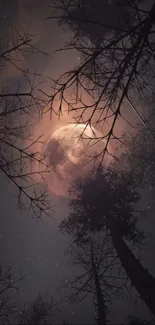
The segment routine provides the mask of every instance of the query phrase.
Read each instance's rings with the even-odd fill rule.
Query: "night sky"
[[[61,287],[65,280],[65,277],[74,274],[74,269],[67,263],[67,259],[63,252],[67,248],[68,238],[61,233],[58,229],[58,225],[68,213],[68,205],[69,199],[59,197],[51,193],[51,199],[55,205],[55,212],[52,219],[44,219],[43,222],[34,220],[31,213],[23,212],[18,212],[15,197],[17,193],[14,185],[9,183],[5,176],[1,172],[0,177],[0,198],[1,205],[0,228],[0,243],[1,259],[7,264],[15,261],[17,270],[21,270],[28,276],[23,282],[20,297],[15,298],[19,302],[29,301],[33,300],[38,292],[43,293],[47,290],[53,297],[55,301],[63,300],[64,293]],[[44,80],[47,76],[56,77],[70,67],[75,65],[78,60],[77,56],[73,53],[54,53],[55,49],[63,46],[70,36],[69,32],[64,32],[58,27],[57,22],[52,20],[46,21],[45,19],[49,14],[49,10],[50,0],[1,0],[0,3],[3,10],[0,10],[0,23],[1,33],[4,34],[8,32],[8,22],[14,24],[21,24],[27,26],[32,23],[31,29],[36,35],[36,41],[35,45],[39,47],[50,54],[52,58],[43,58],[39,56],[35,61],[37,71],[41,74]],[[154,229],[155,223],[154,218],[155,204],[153,203],[154,197],[154,188],[148,188],[144,200],[145,207],[149,205],[148,212],[141,223],[141,227],[145,229],[146,241],[146,245],[150,249],[144,248],[140,253],[143,259],[143,263],[154,276],[155,274],[155,262],[153,258],[155,252]],[[61,301],[58,307],[61,311],[55,311],[56,322],[65,319],[70,321],[74,324],[93,324],[93,310],[91,304],[91,300],[71,306],[66,301]],[[149,319],[150,315],[143,303],[136,304],[129,298],[121,300],[118,299],[112,307],[112,311],[110,315],[111,320],[115,323],[119,322],[118,317],[122,320],[129,314],[133,314]],[[11,88],[20,76],[15,75],[14,71],[6,68],[5,75]],[[35,66],[30,62],[30,68]],[[133,296],[135,297],[134,289],[132,289]]]

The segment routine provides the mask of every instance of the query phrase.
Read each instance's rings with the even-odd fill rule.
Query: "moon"
[[[69,190],[70,187],[75,180],[79,178],[84,178],[93,166],[94,161],[93,157],[96,156],[104,149],[105,143],[103,139],[103,134],[94,128],[86,125],[87,124],[75,124],[73,123],[66,126],[60,128],[53,132],[46,142],[43,148],[43,156],[49,171],[45,177],[45,181],[50,191],[51,191],[60,196],[70,197]],[[107,154],[104,160],[105,165],[109,163],[109,158]]]

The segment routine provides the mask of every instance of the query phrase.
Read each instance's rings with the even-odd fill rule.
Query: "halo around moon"
[[[86,175],[93,167],[93,157],[96,156],[104,149],[105,143],[103,139],[103,134],[94,128],[87,126],[87,128],[85,124],[72,124],[74,123],[64,126],[58,129],[53,133],[51,135],[46,142],[43,148],[43,156],[49,169],[49,172],[45,178],[45,181],[50,191],[51,191],[58,195],[68,197],[70,196],[68,190],[72,183],[77,179],[86,177]],[[109,163],[109,156],[106,154],[104,161],[105,165]]]

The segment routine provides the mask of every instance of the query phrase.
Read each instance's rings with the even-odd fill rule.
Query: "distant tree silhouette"
[[[33,216],[39,218],[44,214],[51,215],[52,209],[51,203],[46,192],[43,188],[39,187],[34,178],[35,174],[40,174],[40,177],[44,177],[45,170],[43,162],[38,152],[34,152],[33,146],[41,141],[41,138],[33,139],[32,136],[32,122],[36,115],[37,114],[41,114],[45,103],[43,96],[39,95],[38,89],[39,85],[36,79],[37,75],[23,67],[22,60],[28,61],[34,57],[32,56],[41,52],[33,46],[31,32],[12,30],[7,46],[6,46],[1,39],[0,46],[0,66],[1,70],[0,85],[0,171],[7,176],[8,180],[13,183],[18,191],[17,197],[18,207],[20,209],[30,208],[33,212]],[[6,67],[14,68],[15,72],[17,75],[14,85],[11,80],[12,87],[11,90],[8,85],[8,80],[5,79]],[[35,171],[31,169],[33,163],[36,167]],[[37,168],[40,164],[40,169]]]
[[[49,297],[48,294],[43,294],[45,295],[38,294],[35,299],[31,303],[26,303],[22,308],[21,304],[20,307],[15,300],[16,296],[21,293],[21,288],[22,282],[26,279],[26,275],[23,275],[21,271],[18,276],[14,265],[9,265],[8,267],[4,267],[3,263],[1,261],[0,268],[0,325],[15,325],[13,324],[22,325],[54,325],[53,319],[53,315],[57,308],[58,302],[54,302],[54,299]]]
[[[56,303],[54,303],[53,299],[51,299],[49,300],[47,295],[42,295],[38,294],[36,298],[32,303],[25,305],[22,311],[21,310],[18,319],[18,325],[52,325],[53,323],[51,320],[54,307],[58,304]]]
[[[140,318],[132,316],[129,316],[128,320],[126,324],[129,325],[152,325],[154,324],[150,321],[144,320]]]
[[[5,268],[3,264],[1,262],[0,267],[0,323],[1,325],[10,324],[11,320],[11,319],[16,317],[17,309],[17,307],[14,301],[14,293],[19,293],[21,282],[25,277],[21,274],[17,275],[15,271],[14,265],[8,265],[10,266]]]
[[[100,153],[101,161],[103,160],[105,153],[109,149],[108,144],[111,139],[120,140],[117,134],[116,129],[119,118],[123,119],[130,125],[129,119],[125,116],[125,108],[139,118],[140,123],[144,124],[146,128],[150,130],[145,116],[144,105],[148,107],[147,114],[149,111],[148,98],[154,102],[154,79],[155,75],[154,54],[155,45],[153,36],[155,31],[155,3],[152,7],[144,8],[144,1],[132,1],[126,2],[128,10],[126,11],[132,13],[133,17],[131,26],[125,21],[122,26],[123,32],[116,36],[116,33],[111,33],[112,26],[109,25],[107,32],[103,31],[103,40],[99,42],[97,47],[87,38],[83,37],[83,33],[87,34],[93,30],[88,26],[88,31],[84,31],[87,29],[87,19],[82,18],[86,23],[78,23],[75,17],[70,17],[70,12],[77,11],[79,16],[83,14],[83,9],[89,17],[90,7],[79,5],[79,1],[71,1],[65,2],[64,0],[55,2],[54,11],[50,18],[60,18],[60,22],[63,21],[72,26],[73,36],[66,46],[59,50],[76,50],[77,54],[80,58],[79,64],[74,68],[66,72],[53,82],[52,86],[53,90],[51,97],[51,109],[55,100],[59,98],[60,102],[58,109],[59,114],[63,109],[63,104],[68,106],[68,112],[74,112],[75,119],[77,123],[85,123],[89,125],[97,126],[104,132],[98,141],[105,140],[106,144],[102,141],[102,149]],[[108,18],[113,7],[121,1],[112,1],[111,7],[107,0],[106,2],[109,9],[109,14],[105,17],[107,11],[97,9],[102,24],[107,26],[116,20]],[[89,19],[96,19],[96,24],[98,24],[97,17],[93,16],[95,8],[93,9]],[[126,6],[120,5],[120,8],[126,8]],[[141,113],[138,106],[142,107]],[[91,0],[88,4],[92,4]]]
[[[86,180],[77,182],[72,190],[77,196],[76,200],[72,200],[70,206],[71,210],[68,217],[64,220],[60,226],[62,230],[72,234],[75,238],[78,241],[91,231],[107,230],[107,231],[111,238],[114,247],[122,265],[130,281],[155,317],[154,289],[155,291],[155,279],[149,274],[148,270],[144,268],[140,262],[135,256],[127,244],[125,239],[133,243],[141,242],[143,235],[138,229],[137,220],[135,205],[139,200],[140,197],[132,174],[127,174],[127,172],[121,173],[111,168],[106,169],[101,169],[93,174]]]
[[[66,286],[69,291],[69,301],[73,302],[79,300],[77,301],[82,301],[87,298],[88,294],[92,296],[92,300],[97,314],[97,324],[107,324],[107,316],[108,306],[111,301],[119,294],[121,294],[121,286],[119,276],[117,279],[116,272],[116,268],[118,264],[118,260],[116,255],[115,255],[112,247],[107,239],[102,233],[89,236],[79,243],[71,243],[67,252],[67,256],[69,254],[70,259],[69,260],[73,266],[79,267],[81,271],[79,270],[78,274],[71,279],[66,278]],[[124,277],[124,284],[126,280]]]

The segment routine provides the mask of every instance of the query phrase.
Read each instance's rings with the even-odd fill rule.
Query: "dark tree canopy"
[[[150,186],[155,184],[155,144],[154,137],[145,127],[140,127],[137,131],[136,135],[131,135],[126,137],[125,147],[121,148],[122,152],[120,156],[120,159],[117,165],[120,170],[130,170],[138,187],[143,188],[146,186],[144,185]],[[152,125],[154,125],[154,118],[152,115]]]
[[[132,26],[133,21],[133,17],[131,4],[137,1],[128,0],[124,1],[120,0],[111,1],[107,0],[100,0],[96,2],[92,0],[78,0],[76,1],[71,1],[65,2],[65,8],[67,8],[67,13],[64,9],[60,23],[69,26],[73,31],[77,37],[87,37],[94,43],[98,43],[102,41],[106,34],[110,32],[114,32],[115,37],[123,32],[123,30],[128,28]]]
[[[135,256],[125,240],[126,239],[132,243],[136,244],[141,242],[144,234],[139,231],[136,213],[141,211],[136,211],[136,204],[139,200],[138,188],[131,173],[119,173],[118,171],[108,168],[107,170],[103,169],[98,171],[87,180],[77,183],[73,189],[77,195],[76,199],[71,201],[71,210],[68,217],[62,222],[61,227],[63,230],[72,235],[77,242],[82,241],[88,233],[104,230],[111,239],[113,246],[128,277],[135,288],[154,316],[155,316],[155,303],[154,298],[155,282],[154,278]]]
[[[67,219],[62,222],[61,227],[72,233],[76,230],[76,234],[83,236],[84,232],[88,230],[94,231],[107,229],[107,220],[112,217],[113,223],[116,223],[118,233],[129,240],[138,241],[144,237],[139,231],[137,225],[137,212],[134,205],[139,201],[140,197],[136,184],[132,175],[126,172],[120,173],[111,167],[106,169],[100,169],[92,174],[86,180],[80,181],[73,185],[71,191],[77,196],[77,200],[72,200],[70,205],[71,211]]]

